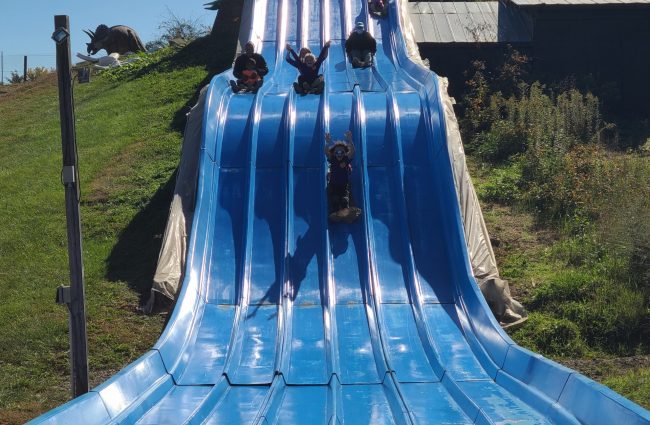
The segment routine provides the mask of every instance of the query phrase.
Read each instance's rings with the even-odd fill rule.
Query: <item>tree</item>
[[[167,7],[168,18],[159,25],[158,29],[163,33],[156,39],[145,44],[146,50],[154,50],[162,48],[174,43],[178,43],[179,41],[188,42],[208,34],[211,29],[201,26],[198,19],[190,18],[183,18],[177,16]]]

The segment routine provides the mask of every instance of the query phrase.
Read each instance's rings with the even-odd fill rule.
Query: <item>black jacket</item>
[[[242,73],[245,68],[246,63],[249,58],[245,53],[241,53],[236,59],[234,63],[233,70],[233,75],[238,79],[242,78]],[[258,53],[254,53],[250,58],[254,59],[256,63],[256,69],[259,75],[263,77],[268,73],[268,70],[266,62],[262,55]]]
[[[287,62],[298,69],[305,82],[311,84],[318,78],[319,74],[320,67],[322,63],[326,58],[328,54],[329,45],[325,45],[322,49],[313,67],[310,67],[300,60],[299,56],[293,50],[289,50],[286,58]]]
[[[348,54],[353,50],[370,50],[374,55],[376,52],[376,41],[368,31],[364,31],[363,33],[359,34],[357,32],[353,31],[348,38],[345,43],[345,49]]]

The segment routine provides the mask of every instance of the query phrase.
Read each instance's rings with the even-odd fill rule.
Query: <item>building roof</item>
[[[435,43],[511,43],[530,42],[532,38],[532,22],[526,13],[519,12],[519,8],[507,7],[502,3],[495,1],[490,2],[408,2],[411,20],[415,31],[416,42]]]
[[[511,3],[520,7],[556,6],[583,6],[606,5],[612,5],[616,6],[627,5],[646,5],[650,6],[650,0],[505,0],[507,3]]]

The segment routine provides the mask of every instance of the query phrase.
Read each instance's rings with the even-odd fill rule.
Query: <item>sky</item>
[[[212,26],[217,12],[203,9],[203,4],[210,0],[26,0],[0,0],[0,50],[4,57],[4,82],[8,77],[13,69],[22,74],[23,67],[23,56],[28,55],[28,68],[40,67],[54,68],[56,63],[55,58],[55,44],[51,38],[54,28],[54,15],[68,15],[70,20],[73,63],[80,60],[76,58],[77,51],[86,55],[86,44],[90,38],[81,30],[86,29],[94,30],[99,24],[114,25],[126,25],[136,30],[144,44],[155,39],[163,32],[158,27],[163,22],[169,20],[172,14],[181,19],[195,21],[201,26]],[[103,50],[95,56],[105,55],[107,53]]]

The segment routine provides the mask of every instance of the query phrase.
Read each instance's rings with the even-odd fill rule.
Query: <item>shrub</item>
[[[34,81],[50,73],[54,72],[53,70],[42,67],[37,67],[35,68],[28,68],[26,75],[26,81]],[[7,81],[12,84],[20,83],[24,82],[24,75],[20,74],[16,71],[12,71],[9,78],[7,78]]]
[[[511,45],[507,45],[506,51],[504,54],[504,58],[494,82],[494,91],[500,92],[506,96],[517,95],[521,95],[521,90],[525,87],[529,72],[529,68],[530,58],[516,50]]]
[[[626,269],[623,274],[627,280],[645,293],[646,297],[650,298],[650,162],[647,158],[631,156],[619,156],[609,162],[609,189],[598,200],[598,207],[601,212],[599,224],[600,241],[615,255],[626,260]]]
[[[587,299],[582,302],[567,303],[559,306],[560,316],[572,321],[578,325],[582,335],[590,344],[611,353],[628,355],[633,354],[638,345],[642,342],[640,329],[646,318],[647,314],[642,294],[627,288],[624,284],[602,280],[594,289],[591,299]]]
[[[579,145],[570,150],[550,144],[538,143],[531,146],[522,157],[522,177],[523,201],[544,221],[565,222],[576,215],[594,219],[598,217],[597,197],[609,192],[609,182],[611,178],[611,170],[605,166],[606,154],[603,148],[598,145]]]
[[[644,144],[639,147],[639,153],[644,156],[650,156],[650,138],[648,138]]]
[[[582,356],[588,351],[581,336],[580,331],[577,325],[569,320],[565,319],[557,319],[545,314],[535,313],[531,313],[527,321],[523,326],[515,331],[512,336],[519,344],[533,351],[549,356],[563,357]]]
[[[183,40],[189,42],[205,35],[209,34],[209,28],[202,28],[199,23],[199,19],[188,19],[176,16],[170,9],[167,9],[168,17],[158,27],[162,34],[156,39],[146,43],[146,50],[157,50],[168,46],[175,40]]]
[[[502,162],[507,160],[516,154],[524,151],[526,141],[523,132],[513,122],[500,120],[494,123],[489,131],[478,134],[475,139],[475,151],[477,155],[488,162],[497,163]]]
[[[505,204],[514,202],[518,199],[520,190],[518,186],[521,176],[521,170],[519,162],[513,162],[505,167],[499,168],[494,168],[488,177],[487,180],[476,187],[477,193],[480,199],[491,202],[496,202]]]
[[[618,125],[603,122],[598,97],[577,90],[575,81],[550,89],[538,83],[526,84],[522,67],[526,61],[510,52],[511,57],[493,79],[480,61],[474,63],[469,76],[467,94],[461,103],[465,115],[460,121],[468,154],[478,157],[490,172],[476,188],[481,200],[503,203],[516,203],[534,213],[538,223],[560,229],[562,238],[550,252],[555,263],[564,264],[566,269],[556,272],[548,282],[533,289],[525,304],[532,313],[530,323],[514,334],[524,345],[551,355],[581,355],[586,344],[595,349],[615,354],[627,355],[650,348],[650,179],[649,142],[627,145],[619,139]],[[636,128],[639,141],[647,138],[647,121]],[[630,151],[624,155],[606,149],[630,146]],[[506,265],[516,257],[516,253],[509,256]]]
[[[490,102],[490,95],[491,89],[486,76],[484,73],[486,67],[484,61],[473,61],[470,70],[467,72],[468,80],[466,81],[467,93],[463,98],[462,105],[465,111],[464,117],[460,122],[460,126],[465,136],[470,152],[473,142],[473,138],[479,133],[488,130],[496,117],[492,116],[492,111],[487,109]]]
[[[527,87],[520,85],[523,91],[521,97],[511,96],[506,99],[499,92],[488,97],[487,90],[488,85],[479,66],[470,82],[472,88],[465,102],[467,119],[463,120],[465,131],[472,131],[467,150],[487,162],[495,164],[511,161],[519,161],[521,170],[520,179],[517,185],[523,192],[520,198],[543,220],[560,221],[575,215],[583,215],[592,219],[596,214],[593,199],[595,195],[601,193],[609,178],[603,166],[605,155],[604,149],[597,144],[603,126],[596,97],[571,89],[552,98],[538,82]]]
[[[527,304],[530,309],[545,314],[558,320],[567,320],[576,325],[582,338],[592,346],[607,352],[619,354],[631,354],[643,341],[643,327],[649,317],[643,294],[627,286],[625,282],[611,280],[604,276],[589,271],[571,270],[557,274],[553,279],[537,288]]]

